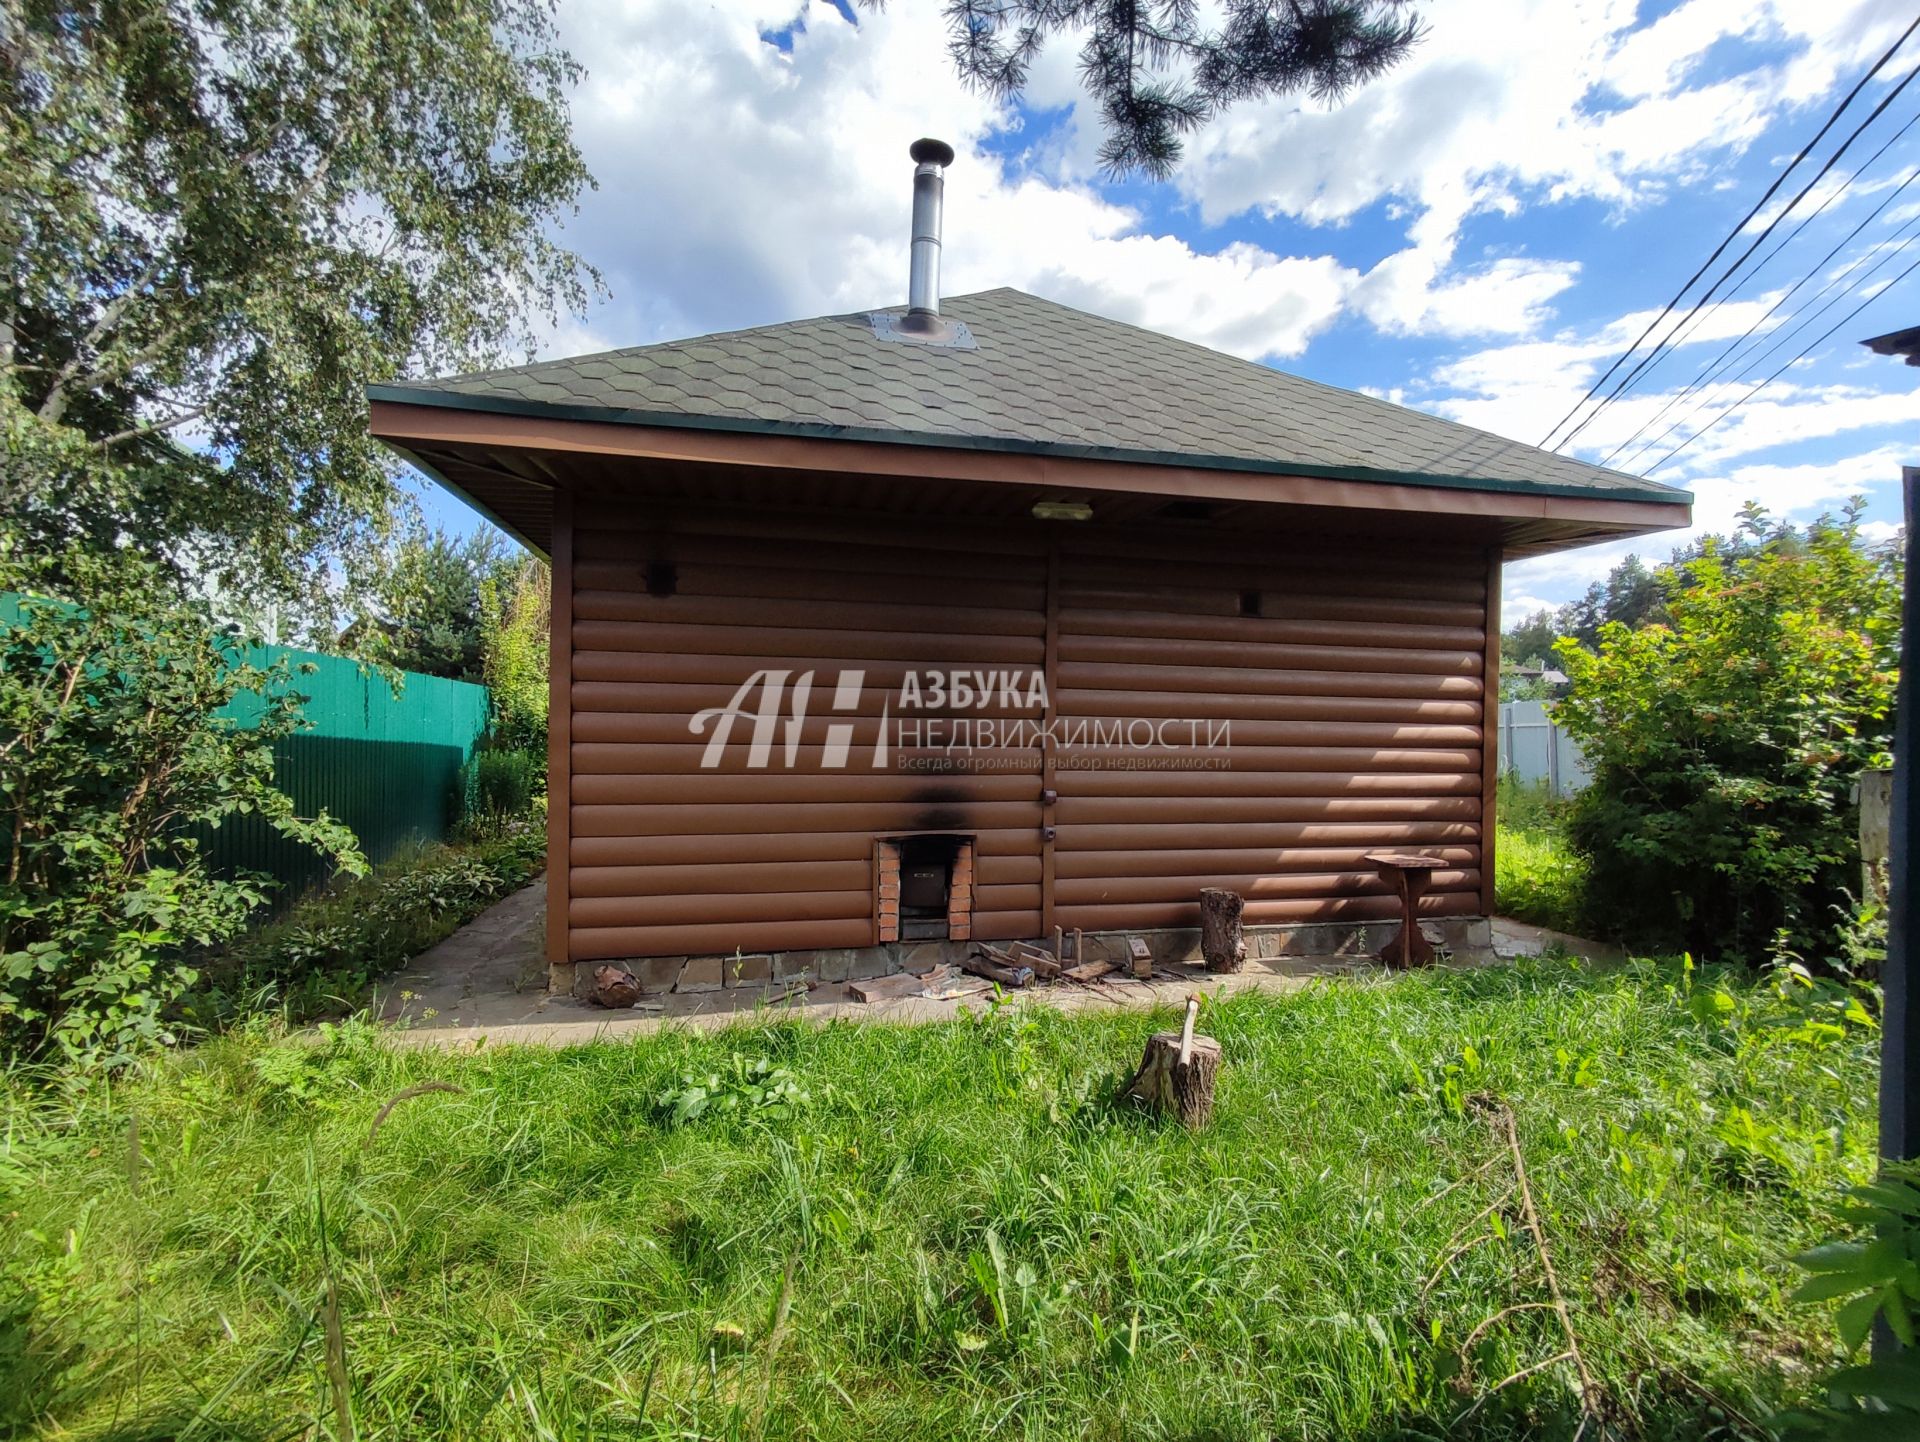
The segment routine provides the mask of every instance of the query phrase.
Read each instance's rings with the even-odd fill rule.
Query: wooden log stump
[[[966,972],[995,982],[1006,987],[1025,988],[1033,982],[1035,973],[1031,966],[1015,964],[1011,965],[1001,963],[984,954],[985,947],[976,946],[974,953],[961,961],[959,966]]]
[[[1148,1038],[1140,1066],[1124,1093],[1150,1107],[1175,1116],[1190,1130],[1206,1126],[1212,1115],[1216,1078],[1223,1054],[1217,1040],[1193,1034],[1200,998],[1190,995],[1183,1030],[1156,1033]]]
[[[1206,970],[1213,973],[1240,972],[1245,962],[1245,943],[1242,925],[1244,899],[1233,891],[1206,887],[1200,892],[1201,944]]]

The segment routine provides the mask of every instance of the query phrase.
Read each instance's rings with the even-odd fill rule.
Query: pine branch
[[[1225,0],[1218,29],[1208,29],[1194,0],[948,0],[949,53],[963,78],[999,99],[1014,99],[1024,89],[1032,63],[1046,37],[1065,30],[1087,30],[1080,65],[1083,83],[1101,109],[1106,136],[1100,152],[1103,165],[1116,176],[1140,170],[1157,179],[1169,175],[1183,153],[1183,138],[1234,102],[1305,91],[1324,104],[1336,102],[1397,64],[1422,38],[1421,22],[1402,0]]]

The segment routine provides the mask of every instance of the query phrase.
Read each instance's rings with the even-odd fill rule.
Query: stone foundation
[[[632,959],[625,963],[647,995],[708,991],[742,987],[785,991],[792,986],[868,979],[903,971],[921,974],[943,963],[958,963],[972,951],[972,941],[958,940],[890,943],[869,947],[737,955]],[[1398,926],[1397,921],[1246,927],[1248,957],[1263,959],[1316,956],[1360,957],[1379,953]],[[1144,939],[1159,965],[1198,964],[1201,959],[1199,928],[1084,933],[1087,960],[1108,960],[1124,966],[1129,936]],[[1485,918],[1446,918],[1422,922],[1423,931],[1437,948],[1460,955],[1485,954],[1492,946],[1491,926]],[[585,996],[597,961],[550,966],[549,992]]]

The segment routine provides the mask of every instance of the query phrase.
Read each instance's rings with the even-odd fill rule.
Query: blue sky
[[[572,98],[576,134],[598,183],[560,237],[604,273],[608,293],[585,314],[542,329],[537,354],[561,355],[902,301],[911,138],[939,134],[959,152],[949,183],[945,287],[951,294],[1009,284],[1332,383],[1367,391],[1537,443],[1740,219],[1915,14],[1915,2],[1464,0],[1420,5],[1429,36],[1411,61],[1334,109],[1286,98],[1237,107],[1206,128],[1170,182],[1106,182],[1094,162],[1100,127],[1077,84],[1074,36],[1056,36],[1037,64],[1023,105],[1008,107],[967,91],[951,73],[933,0],[897,0],[877,13],[763,0],[562,0],[562,33],[589,73]],[[1897,520],[1899,465],[1920,459],[1920,373],[1863,351],[1858,339],[1920,322],[1920,277],[1886,284],[1920,256],[1920,180],[1920,124],[1920,78],[1865,130],[1819,190],[1783,221],[1761,256],[1823,200],[1832,199],[1765,268],[1576,439],[1570,452],[1599,461],[1676,398],[1649,436],[1682,419],[1665,443],[1615,462],[1639,474],[1724,409],[1727,417],[1652,476],[1696,491],[1699,529],[1723,529],[1747,499],[1802,518],[1864,493],[1877,533]],[[1679,535],[1509,565],[1507,616],[1572,598],[1630,548],[1663,557]],[[1781,189],[1783,202],[1920,60],[1916,34]],[[1750,401],[1730,402],[1865,300],[1866,309]],[[1681,393],[1755,321],[1758,341],[1712,387]],[[464,530],[472,515],[430,485],[423,499],[431,519]],[[1815,263],[1883,201],[1886,208],[1822,269]],[[1797,339],[1792,328],[1831,299],[1835,303]],[[1790,285],[1813,278],[1763,320]]]

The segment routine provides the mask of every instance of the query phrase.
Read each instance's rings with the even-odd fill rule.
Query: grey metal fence
[[[1569,735],[1548,718],[1546,704],[1538,700],[1502,702],[1499,709],[1499,751],[1501,771],[1527,783],[1545,783],[1553,796],[1564,796],[1585,787],[1590,777],[1579,747]]]

